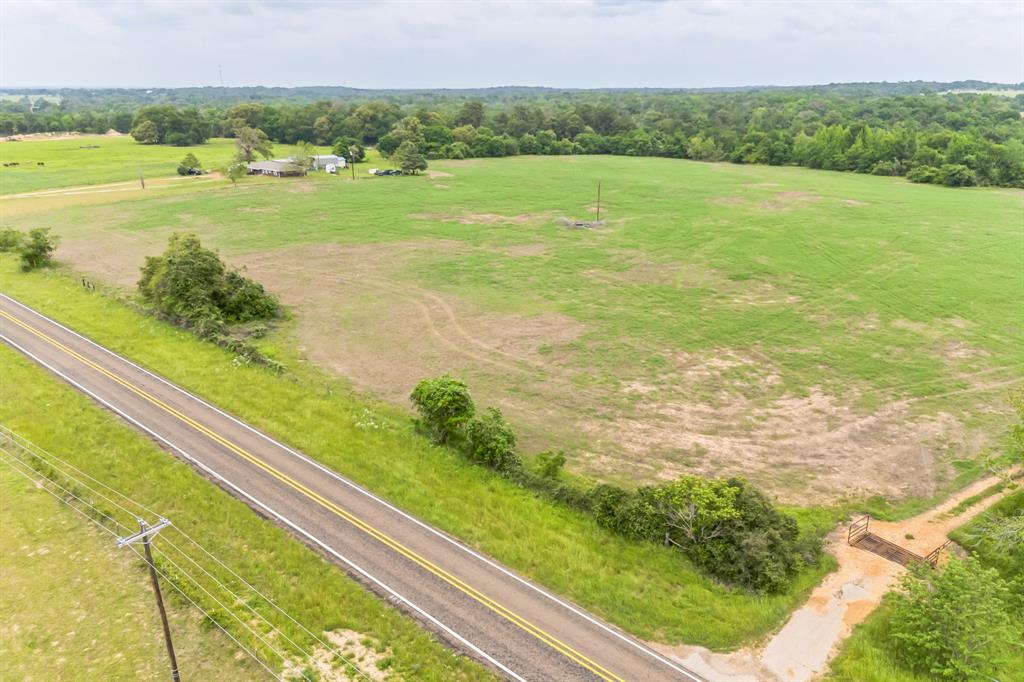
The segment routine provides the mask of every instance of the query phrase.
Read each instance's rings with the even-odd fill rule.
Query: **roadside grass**
[[[166,680],[168,664],[161,628],[147,574],[133,553],[115,548],[112,537],[103,533],[5,464],[0,464],[0,496],[4,516],[0,528],[0,612],[3,616],[3,633],[0,637],[0,676],[6,679]],[[241,650],[223,634],[206,626],[198,612],[168,599],[168,615],[184,679],[216,679],[227,682],[257,679],[266,674],[249,657],[237,657]]]
[[[883,600],[882,605],[860,625],[856,627],[830,666],[827,682],[927,682],[932,678],[907,671],[900,663],[895,654],[896,649],[889,630],[891,613],[887,601]],[[1024,546],[1009,550],[996,547],[986,540],[979,538],[970,531],[988,515],[1001,516],[1024,513],[1024,490],[1017,490],[994,504],[991,508],[951,534],[952,538],[987,566],[996,568],[1005,580],[1018,582],[1018,592],[1024,586]],[[1008,662],[998,679],[1002,682],[1021,682],[1024,678],[1024,641],[1016,652],[1006,652]]]
[[[414,431],[406,414],[354,395],[345,385],[310,366],[298,365],[284,376],[240,363],[228,353],[102,295],[86,293],[74,280],[58,270],[25,275],[17,272],[13,257],[0,258],[0,290],[198,394],[358,482],[392,502],[645,640],[703,645],[718,650],[731,649],[773,631],[833,564],[828,557],[801,573],[788,593],[768,596],[727,589],[702,576],[679,552],[652,544],[627,541],[600,528],[593,521],[565,507],[543,501],[482,468],[470,466],[452,452],[431,446]],[[52,396],[26,402],[9,393],[2,418],[45,446],[70,454],[81,435],[66,417],[62,431],[64,443],[48,432],[45,414],[82,414],[85,398],[75,398],[76,408],[52,405]],[[106,465],[97,460],[87,469],[110,477],[112,484],[146,500],[158,494],[158,477],[147,470],[182,470],[185,465],[152,454],[128,467]],[[53,381],[38,371],[24,373],[22,382],[5,382],[8,386],[25,384],[20,390],[53,390]],[[803,527],[825,528],[826,510],[806,510],[799,516]],[[167,515],[190,515],[170,497],[162,502]]]
[[[237,191],[218,185],[208,191],[155,193],[146,200],[46,208],[8,217],[11,227],[51,226],[67,245],[110,243],[101,263],[93,250],[79,251],[74,266],[133,283],[145,252],[158,252],[171,231],[191,230],[234,262],[290,291],[296,323],[278,346],[305,346],[306,356],[325,367],[341,367],[358,387],[401,405],[417,379],[448,368],[463,374],[482,403],[499,404],[516,427],[526,451],[567,449],[570,469],[610,481],[651,482],[684,472],[743,474],[790,502],[834,502],[842,493],[829,457],[844,444],[834,440],[805,457],[791,456],[808,440],[827,440],[842,424],[894,407],[888,421],[857,435],[873,448],[871,461],[843,462],[843,481],[897,500],[870,503],[877,515],[905,515],[928,506],[931,494],[957,488],[978,475],[973,443],[995,441],[1008,420],[1002,394],[1024,369],[1024,328],[1015,323],[1022,260],[1020,219],[1024,192],[984,188],[954,190],[885,178],[808,170],[618,157],[520,157],[508,159],[430,162],[435,178],[384,178],[358,183],[308,181],[241,182]],[[595,229],[567,229],[557,218],[592,218],[598,179],[603,180],[602,215],[608,223]],[[676,410],[695,406],[714,415],[682,436],[671,427]],[[423,291],[449,302],[471,339],[464,338]],[[958,422],[940,433],[912,431],[917,420],[927,423],[945,414]],[[779,418],[782,433],[763,427],[783,399],[797,406]],[[440,330],[426,328],[413,299],[434,307]],[[936,464],[923,470],[917,465],[922,440]],[[816,394],[836,399],[823,415],[813,403]],[[156,153],[137,144],[124,154]],[[621,433],[645,433],[627,443]],[[716,369],[714,360],[736,364]]]
[[[209,594],[179,578],[178,584],[247,646],[259,652],[267,664],[280,674],[283,662],[236,621],[227,610],[256,625],[256,630],[266,635],[256,616],[234,601],[176,551],[167,549],[168,538],[239,594],[294,641],[310,652],[318,646],[307,634],[251,594],[175,531],[183,530],[317,635],[341,628],[358,632],[382,651],[389,651],[395,673],[430,680],[483,680],[492,675],[473,662],[448,650],[417,624],[376,597],[278,526],[257,516],[254,512],[85,397],[0,343],[0,363],[5,374],[0,384],[0,422],[39,446],[172,521],[174,525],[155,540],[156,561],[169,576],[179,575],[163,557],[167,556],[195,576],[224,606],[216,604]],[[103,586],[82,582],[75,571],[79,556],[52,574],[39,573],[37,588],[86,603],[102,599]],[[112,620],[104,621],[106,631],[79,634],[122,643],[137,619],[131,615],[126,623],[116,621],[127,613],[123,610]],[[4,608],[5,628],[12,623],[14,602],[25,603],[13,593],[5,570]],[[85,492],[83,497],[124,524],[133,521],[104,500]],[[180,660],[188,679],[212,678],[198,674],[197,662],[184,653]],[[189,613],[189,606],[175,591],[165,588],[165,595],[179,614]],[[248,672],[227,679],[257,679],[267,673],[254,665],[238,668]],[[125,585],[146,585],[146,573],[130,571]],[[276,642],[279,651],[302,662],[302,657],[283,640]],[[36,676],[45,668],[26,658],[26,670]],[[111,567],[84,567],[90,570],[109,571],[113,578],[126,574]],[[155,608],[148,598],[141,613],[147,620]],[[32,635],[22,646],[33,648],[38,636]],[[57,512],[75,518],[71,509]],[[61,639],[52,632],[44,637]],[[126,591],[121,585],[113,593]]]
[[[0,162],[18,162],[20,166],[0,167],[0,195],[24,193],[52,189],[137,180],[140,174],[147,179],[176,176],[178,164],[187,153],[195,154],[205,170],[215,170],[229,163],[235,152],[234,139],[212,138],[205,144],[186,147],[138,144],[131,136],[90,135],[61,140],[38,140],[0,143]],[[295,152],[295,145],[275,144],[274,155],[284,157]],[[325,153],[328,147],[320,147]]]

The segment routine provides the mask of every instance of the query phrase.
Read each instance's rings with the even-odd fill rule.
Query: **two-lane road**
[[[0,339],[144,431],[264,515],[272,517],[344,567],[352,575],[424,623],[445,640],[514,680],[700,680],[697,676],[639,642],[386,502],[313,460],[262,433],[195,396],[0,293]]]

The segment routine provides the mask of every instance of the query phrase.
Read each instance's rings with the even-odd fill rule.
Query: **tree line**
[[[821,537],[801,534],[795,519],[777,510],[768,497],[743,478],[709,478],[687,474],[662,485],[628,489],[608,484],[593,485],[562,473],[567,457],[558,451],[540,453],[527,462],[518,454],[515,431],[496,407],[478,411],[466,384],[448,375],[420,381],[409,397],[419,416],[418,425],[436,444],[453,448],[472,463],[492,469],[522,487],[569,506],[592,517],[598,524],[624,537],[675,546],[706,573],[723,582],[759,592],[785,592],[801,567],[816,564],[821,554]]]
[[[274,142],[331,145],[341,140],[376,146],[389,156],[408,140],[425,159],[511,156],[521,154],[609,154],[784,165],[909,177],[913,181],[947,184],[1024,187],[1024,94],[1010,96],[982,93],[875,94],[852,85],[841,88],[772,89],[729,92],[598,91],[555,91],[524,89],[489,98],[400,93],[376,100],[271,104],[247,101],[222,107],[155,105],[138,108],[127,118],[124,111],[62,111],[62,105],[50,105],[35,111],[15,111],[13,102],[0,106],[0,133],[76,129],[85,132],[105,132],[108,127],[133,134],[143,144],[197,145],[210,137],[232,136],[239,127],[261,130]]]

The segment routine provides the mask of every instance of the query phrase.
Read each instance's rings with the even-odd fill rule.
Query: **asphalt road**
[[[359,581],[414,617],[454,647],[514,680],[697,680],[701,678],[611,626],[397,508],[318,463],[178,387],[0,293],[0,339],[145,432],[266,517],[271,517],[340,565]]]

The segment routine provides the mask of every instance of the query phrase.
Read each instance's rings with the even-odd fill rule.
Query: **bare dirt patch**
[[[611,474],[610,465],[621,469],[623,461],[630,462],[636,477],[673,478],[682,473],[747,476],[776,493],[780,500],[793,503],[824,502],[844,496],[881,494],[895,498],[933,494],[950,456],[970,457],[976,443],[974,435],[953,414],[942,412],[924,417],[914,410],[914,400],[891,401],[874,410],[860,409],[817,388],[797,397],[784,392],[781,373],[769,359],[748,351],[721,349],[715,353],[679,354],[654,382],[623,384],[621,390],[634,398],[633,410],[602,411],[576,422],[580,431],[589,435],[595,446],[584,454],[585,469]],[[617,461],[603,461],[599,453],[612,452],[616,444],[624,453]]]
[[[716,197],[710,200],[711,203],[723,206],[734,206],[746,204],[746,199],[738,196],[722,196],[720,197]]]
[[[857,207],[866,206],[870,204],[857,200],[851,199],[844,199],[843,202],[846,206]]]
[[[820,196],[811,192],[799,191],[784,191],[782,192],[777,192],[772,199],[759,205],[760,209],[771,210],[781,210],[811,203],[815,203],[821,200]]]
[[[305,670],[310,663],[316,669],[317,679],[327,682],[348,682],[355,677],[353,666],[357,667],[365,677],[376,682],[383,682],[392,678],[391,672],[385,662],[393,656],[390,648],[382,648],[364,635],[348,629],[339,629],[323,633],[331,647],[319,646],[308,659],[300,661],[286,661],[282,675],[285,680],[297,680],[306,679]],[[344,657],[349,663],[342,661],[339,657]]]
[[[453,177],[453,174],[442,171],[434,170],[428,170],[424,172],[429,179],[448,178]]]
[[[547,218],[545,214],[522,214],[511,216],[507,216],[495,214],[459,214],[437,213],[415,213],[407,216],[412,219],[445,222],[455,222],[468,225],[522,225]]]
[[[509,377],[529,376],[534,368],[553,363],[551,349],[567,344],[583,333],[583,325],[563,315],[545,312],[530,315],[486,312],[464,300],[403,282],[398,274],[405,265],[443,249],[448,252],[471,249],[461,242],[426,241],[351,246],[317,245],[243,256],[238,259],[247,265],[249,273],[279,296],[296,314],[298,339],[310,359],[347,377],[359,388],[405,406],[409,391],[421,378],[451,370],[489,379],[481,385],[509,386]]]
[[[533,243],[531,244],[520,244],[502,247],[498,249],[501,253],[515,257],[531,257],[545,255],[548,251],[547,246],[540,243]]]

